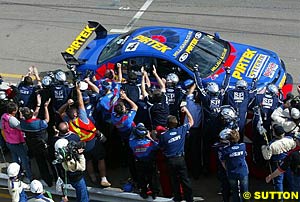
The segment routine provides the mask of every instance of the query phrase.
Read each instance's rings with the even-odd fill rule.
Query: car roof
[[[130,36],[124,44],[122,48],[122,53],[126,53],[130,54],[130,52],[135,52],[141,54],[152,55],[150,54],[160,55],[163,57],[167,57],[171,59],[176,59],[189,43],[193,36],[196,31],[191,29],[184,28],[170,27],[153,26],[151,27],[143,27],[132,31]]]

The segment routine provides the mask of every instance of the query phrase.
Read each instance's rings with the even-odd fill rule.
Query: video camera
[[[62,149],[60,149],[57,151],[55,151],[55,157],[56,159],[51,163],[55,164],[59,164],[60,163],[69,161],[73,159],[75,160],[79,160],[79,156],[78,149],[84,149],[85,147],[85,142],[80,142],[70,141],[67,146]]]

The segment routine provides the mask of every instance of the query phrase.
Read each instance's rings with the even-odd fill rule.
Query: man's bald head
[[[61,122],[58,127],[59,132],[62,134],[67,134],[65,133],[69,132],[69,127],[67,122]]]

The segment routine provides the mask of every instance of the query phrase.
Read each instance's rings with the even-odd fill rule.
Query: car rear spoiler
[[[73,56],[77,53],[80,48],[87,42],[90,37],[95,31],[96,35],[96,38],[94,39],[101,39],[106,37],[107,35],[107,31],[102,25],[97,22],[92,21],[88,21],[88,23],[80,33],[75,39],[69,46],[65,51],[65,53],[67,53]]]

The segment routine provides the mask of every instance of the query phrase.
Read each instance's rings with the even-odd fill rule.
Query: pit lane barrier
[[[110,202],[125,202],[140,201],[144,201],[165,202],[172,202],[173,200],[169,198],[157,197],[154,201],[150,195],[147,200],[142,198],[137,194],[135,193],[124,192],[119,189],[115,188],[106,188],[104,189],[91,187],[87,187],[89,194],[90,199],[92,200]],[[5,173],[0,173],[0,186],[2,186],[7,187],[7,183],[8,177]],[[68,183],[66,187],[67,189],[67,195],[70,197],[74,197],[76,196],[75,189],[69,184]],[[44,189],[54,195],[62,195],[62,193],[56,191],[55,186],[54,184],[52,187],[46,187],[45,185]]]

